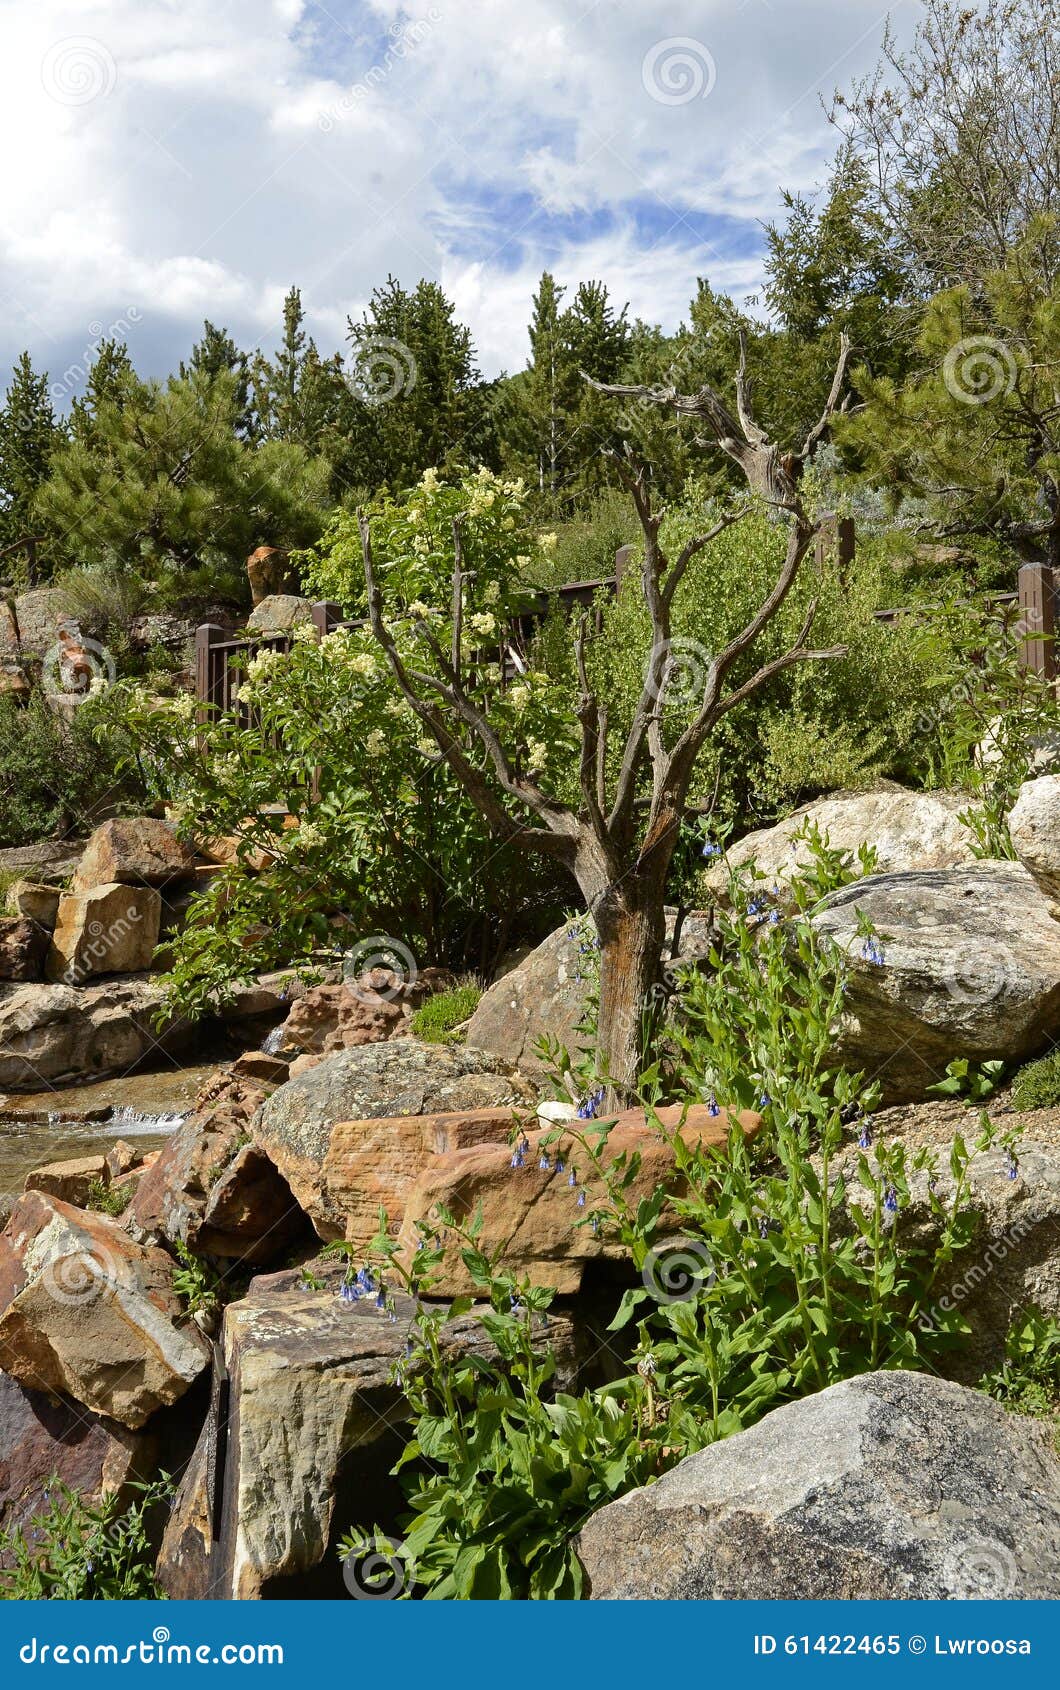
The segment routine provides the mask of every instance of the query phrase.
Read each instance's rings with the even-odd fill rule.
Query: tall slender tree
[[[46,478],[52,456],[62,437],[51,400],[47,373],[37,374],[28,351],[22,353],[16,362],[0,415],[0,546],[7,546],[35,532],[33,505],[37,489]]]

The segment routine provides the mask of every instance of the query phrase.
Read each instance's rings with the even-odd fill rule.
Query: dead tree
[[[740,467],[751,491],[772,505],[787,523],[786,555],[774,587],[747,623],[718,655],[703,654],[702,674],[686,725],[668,743],[663,720],[678,664],[670,631],[675,594],[692,560],[746,512],[736,508],[669,558],[660,546],[661,513],[653,508],[647,470],[629,459],[617,459],[645,537],[641,586],[651,622],[652,642],[639,699],[609,792],[607,715],[587,679],[583,623],[574,643],[580,691],[576,711],[580,728],[579,805],[575,808],[550,795],[532,776],[523,773],[468,690],[460,652],[464,572],[459,522],[455,524],[451,649],[446,652],[425,622],[418,627],[437,665],[437,674],[409,666],[385,620],[383,601],[373,566],[370,521],[360,515],[369,622],[402,694],[434,739],[464,788],[498,835],[559,860],[576,880],[596,927],[600,943],[599,1068],[613,1104],[633,1093],[640,1069],[642,1012],[658,979],[664,941],[666,883],[698,756],[720,720],[791,665],[844,655],[845,648],[813,649],[809,643],[817,605],[812,602],[792,647],[731,686],[729,676],[787,600],[821,527],[799,497],[802,467],[825,434],[844,387],[849,348],[845,338],[823,415],[798,451],[785,453],[755,421],[743,343],[736,383],[736,416],[710,386],[689,397],[667,388],[594,384],[605,394],[658,405],[698,421],[702,443],[718,447]],[[492,780],[471,759],[469,743],[484,753]],[[646,804],[636,800],[650,788]]]

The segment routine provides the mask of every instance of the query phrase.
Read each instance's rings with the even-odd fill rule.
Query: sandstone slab
[[[111,1074],[123,1074],[150,1053],[174,1053],[186,1043],[190,1033],[186,1024],[175,1020],[166,1031],[157,1030],[154,1019],[162,1000],[158,989],[147,980],[112,980],[103,985],[28,984],[0,987],[0,1089],[37,1092],[43,1087],[68,1081],[97,1080]]]
[[[687,1458],[649,1488],[634,1491],[594,1514],[579,1536],[578,1547],[595,1600],[809,1600],[1056,1599],[1060,1594],[1060,1473],[1049,1425],[1009,1414],[984,1394],[925,1375],[893,1372],[864,1375],[772,1412],[756,1426]]]
[[[38,925],[35,921],[20,916],[0,917],[0,982],[26,982],[41,979],[49,944],[49,934],[47,928]]]
[[[159,937],[162,898],[155,888],[116,883],[62,896],[47,958],[48,979],[76,987],[96,975],[144,972],[150,968]]]
[[[61,893],[55,887],[25,879],[18,879],[7,890],[7,908],[12,915],[31,921],[43,928],[50,930],[54,927]]]
[[[164,1251],[137,1245],[117,1222],[31,1190],[18,1200],[0,1240],[0,1367],[28,1388],[67,1395],[94,1411],[137,1429],[157,1410],[178,1400],[205,1368],[210,1348],[196,1326],[186,1319],[172,1286],[172,1260]]]
[[[246,621],[247,628],[259,632],[285,632],[296,626],[312,622],[312,605],[309,600],[292,593],[277,592],[269,594],[256,602]]]
[[[25,1191],[39,1191],[78,1207],[85,1207],[89,1201],[93,1183],[110,1184],[111,1171],[108,1159],[101,1154],[46,1164],[33,1170],[26,1176]]]
[[[421,1176],[407,1196],[399,1241],[406,1264],[411,1264],[422,1231],[444,1233],[437,1211],[440,1207],[465,1223],[482,1213],[481,1249],[490,1256],[502,1245],[505,1270],[567,1295],[579,1292],[587,1264],[609,1258],[622,1259],[626,1251],[592,1223],[593,1210],[607,1203],[606,1187],[583,1150],[560,1130],[527,1130],[522,1155],[513,1157],[512,1146],[493,1143],[448,1151],[425,1162]],[[622,1156],[639,1156],[640,1168],[623,1194],[632,1208],[663,1185],[677,1194],[682,1190],[671,1145],[638,1109],[619,1114],[600,1153],[608,1163]],[[731,1120],[724,1110],[713,1116],[705,1105],[683,1111],[676,1106],[659,1111],[660,1124],[671,1135],[678,1131],[686,1144],[721,1147],[727,1143]],[[461,1258],[462,1243],[447,1242],[430,1294],[453,1297],[470,1293],[474,1285]],[[761,1117],[747,1111],[736,1118],[749,1137],[758,1131]]]

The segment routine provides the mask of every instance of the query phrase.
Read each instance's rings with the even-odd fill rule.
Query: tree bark
[[[654,884],[657,877],[653,874],[649,885],[644,876],[630,876],[596,911],[596,924],[600,942],[600,987],[597,1046],[601,1075],[607,1082],[606,1107],[622,1108],[635,1097],[644,1056],[642,1041],[645,1014],[658,981],[665,930],[663,888]]]

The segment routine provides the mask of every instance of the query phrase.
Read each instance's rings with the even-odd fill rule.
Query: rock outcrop
[[[843,1064],[880,1081],[886,1102],[921,1099],[954,1058],[1021,1060],[1038,1053],[1060,1030],[1060,924],[1051,917],[1049,903],[1022,863],[986,860],[967,868],[869,876],[830,896],[813,925],[847,952],[854,963],[836,1055]],[[875,954],[858,930],[859,913],[877,929],[879,951]]]
[[[312,606],[309,600],[292,593],[271,593],[255,603],[246,623],[248,629],[261,633],[285,632],[298,625],[312,622]]]
[[[803,806],[775,826],[748,834],[727,849],[726,859],[707,870],[702,881],[713,897],[724,899],[727,886],[727,867],[738,868],[753,861],[770,882],[783,883],[813,859],[804,841],[793,845],[793,836],[808,824],[817,826],[833,849],[855,852],[862,843],[876,848],[878,873],[888,873],[957,868],[974,863],[974,834],[958,817],[971,801],[966,794],[909,791],[894,786],[878,790],[836,795]]]
[[[0,985],[0,1089],[37,1092],[45,1085],[93,1079],[126,1072],[150,1052],[173,1053],[186,1044],[190,1033],[187,1024],[177,1021],[160,1033],[153,1020],[162,1002],[158,988],[143,979],[116,980],[79,987],[61,984]]]
[[[49,933],[47,928],[38,925],[35,921],[21,917],[0,917],[0,982],[28,982],[40,979],[49,946]]]
[[[1054,902],[1060,900],[1060,775],[1045,775],[1024,784],[1008,817],[1008,824],[1013,846],[1019,858],[1038,884],[1047,898]]]
[[[171,1136],[140,1181],[124,1222],[132,1235],[142,1240],[182,1242],[197,1252],[258,1265],[276,1260],[305,1229],[305,1220],[286,1181],[263,1152],[249,1141],[253,1120],[269,1094],[266,1087],[229,1074],[203,1092],[193,1113]]]
[[[393,1322],[368,1299],[350,1305],[337,1297],[338,1276],[332,1271],[327,1292],[301,1290],[294,1272],[255,1279],[246,1298],[226,1309],[222,1340],[230,1387],[229,1434],[219,1537],[210,1566],[207,1489],[209,1426],[173,1510],[159,1566],[163,1585],[173,1596],[216,1596],[245,1599],[288,1593],[344,1598],[341,1566],[333,1546],[350,1528],[372,1529],[378,1519],[395,1517],[401,1495],[389,1472],[404,1442],[400,1426],[408,1411],[393,1369],[403,1356],[414,1307],[410,1299],[397,1297]],[[444,1349],[495,1354],[474,1310],[441,1329]],[[569,1388],[574,1372],[574,1336],[570,1321],[559,1315],[550,1321],[549,1341],[558,1357],[558,1388]]]
[[[594,1514],[580,1535],[578,1546],[595,1600],[1056,1599],[1060,1594],[1060,1471],[1049,1425],[1009,1414],[984,1394],[925,1375],[889,1372],[864,1375],[772,1412],[754,1427],[687,1458],[654,1485],[631,1493]]]
[[[7,890],[7,908],[13,916],[30,921],[49,932],[54,927],[57,916],[60,894],[55,887],[34,882],[28,879],[17,879]]]
[[[355,979],[321,984],[304,990],[272,1042],[277,1051],[291,1058],[318,1056],[407,1035],[412,1013],[434,992],[451,984],[452,977],[443,969],[427,968],[408,981],[391,970],[381,968],[368,971]],[[302,1071],[310,1065],[303,1062]]]
[[[26,1387],[71,1397],[88,1408],[134,1429],[143,1425],[157,1409],[177,1401],[206,1367],[210,1348],[197,1327],[186,1319],[172,1285],[172,1260],[163,1250],[138,1246],[117,1222],[31,1190],[16,1203],[0,1240],[0,1367]]]
[[[151,1478],[155,1445],[154,1434],[138,1432],[88,1413],[79,1406],[24,1387],[6,1373],[0,1372],[0,1530],[19,1531],[31,1537],[30,1520],[45,1504],[45,1493],[56,1478],[91,1504],[105,1491],[122,1492],[131,1480]]]

